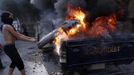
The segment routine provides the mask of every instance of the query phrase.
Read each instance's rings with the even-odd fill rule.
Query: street
[[[59,63],[57,58],[56,57],[51,51],[45,52],[42,51],[44,50],[39,50],[36,45],[37,44],[35,44],[28,42],[17,41],[16,44],[16,46],[21,56],[24,61],[25,66],[27,75],[62,75],[63,73],[60,67],[61,67]],[[101,70],[93,71],[86,70],[82,70],[81,72],[68,73],[65,75],[134,75],[134,62],[130,63],[132,64],[125,65],[115,66],[111,64],[112,65],[107,65],[105,69]],[[0,57],[1,57],[2,62],[5,68],[0,70],[0,75],[7,75],[8,67],[11,61],[10,60],[4,53],[1,53]],[[20,75],[19,71],[16,69],[15,68],[14,75]]]
[[[44,65],[41,59],[41,55],[39,50],[35,44],[28,42],[17,41],[16,44],[16,46],[24,62],[26,70],[27,75],[48,75],[48,74],[45,67],[44,66]],[[0,70],[0,75],[7,75],[8,71],[8,66],[9,66],[11,61],[10,60],[5,54],[4,52],[0,54],[1,59],[4,67],[5,68]],[[14,75],[20,75],[20,73],[17,68],[16,68],[14,72]]]

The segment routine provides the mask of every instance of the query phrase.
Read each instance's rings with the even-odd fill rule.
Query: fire
[[[56,48],[55,49],[58,54],[60,54],[60,48],[63,40],[65,40],[69,39],[67,35],[62,28],[59,28],[57,31],[56,35],[54,36],[56,36],[53,42]]]
[[[96,18],[96,20],[92,23],[93,25],[90,30],[89,29],[88,35],[90,35],[90,37],[95,38],[102,36],[104,33],[109,32],[114,32],[116,28],[116,16],[114,14],[106,17],[100,17]]]
[[[67,16],[66,15],[65,20],[75,20],[79,21],[79,25],[78,23],[74,28],[70,29],[67,33],[69,37],[74,36],[83,30],[86,30],[87,26],[85,25],[87,25],[85,21],[86,14],[79,8],[74,8],[70,6],[68,7]]]
[[[101,36],[105,33],[111,31],[109,32],[114,32],[116,25],[116,16],[114,14],[106,17],[100,17],[96,18],[96,20],[92,23],[92,27],[89,27],[88,23],[85,21],[86,15],[84,12],[85,11],[82,11],[80,7],[76,8],[69,6],[67,12],[65,19],[66,21],[69,20],[75,20],[79,21],[79,24],[75,25],[74,27],[67,30],[61,27],[58,30],[55,36],[55,38],[53,42],[54,43],[56,48],[55,48],[57,53],[60,54],[60,47],[62,43],[62,41],[65,41],[76,38],[83,36],[85,37],[96,38]]]

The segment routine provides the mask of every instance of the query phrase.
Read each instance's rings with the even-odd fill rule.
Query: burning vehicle
[[[62,24],[57,28],[42,38],[39,42],[38,46],[41,48],[48,43],[50,43],[51,42],[54,46],[55,47],[54,51],[58,54],[59,58],[59,62],[63,65],[61,66],[67,69],[76,69],[76,68],[88,65],[98,64],[105,63],[123,64],[130,63],[133,61],[134,57],[134,50],[133,52],[134,46],[134,34],[123,33],[119,31],[117,27],[118,23],[116,14],[115,13],[111,13],[108,15],[104,14],[100,16],[100,15],[93,18],[91,18],[90,17],[88,21],[86,20],[88,15],[86,13],[81,7],[74,7],[70,5],[67,8],[67,10],[65,18],[65,23]],[[89,22],[90,19],[92,20],[93,21]]]

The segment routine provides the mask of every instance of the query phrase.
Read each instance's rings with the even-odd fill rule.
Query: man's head
[[[12,25],[13,21],[13,14],[9,12],[6,12],[2,13],[1,17],[1,21],[5,24],[9,24]]]

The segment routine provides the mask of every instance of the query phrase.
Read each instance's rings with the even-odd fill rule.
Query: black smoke
[[[31,3],[32,4],[40,10],[43,11],[50,10],[54,10],[54,3],[57,1],[55,0],[32,0],[30,1]]]
[[[65,14],[67,10],[67,5],[69,4],[75,7],[80,7],[84,10],[86,10],[84,11],[88,13],[86,14],[89,14],[90,18],[89,18],[91,23],[92,21],[96,20],[94,19],[100,16],[107,16],[113,14],[111,13],[116,13],[119,7],[116,1],[114,0],[58,0],[56,4],[55,2],[55,7],[56,11],[60,17],[64,18]]]
[[[35,7],[27,0],[0,0],[0,10],[4,11],[8,11],[14,14],[14,16],[19,18],[20,20],[24,21],[28,21],[28,19],[33,20],[34,23],[34,21],[39,19],[39,10]]]
[[[106,16],[111,15],[111,14],[116,12],[118,9],[118,5],[115,0],[31,0],[31,3],[40,10],[41,10],[42,14],[41,12],[40,17],[41,17],[39,23],[40,27],[39,31],[40,29],[40,34],[44,35],[45,34],[49,33],[51,31],[63,22],[66,14],[68,5],[71,5],[75,7],[81,7],[85,12],[86,14],[87,12],[87,18],[88,22],[92,23],[92,21],[94,21],[97,17],[102,16]]]
[[[85,8],[86,6],[86,2],[83,0],[58,0],[55,4],[55,10],[59,17],[64,18],[65,14],[67,10],[68,5],[71,5],[75,7],[80,7]]]

